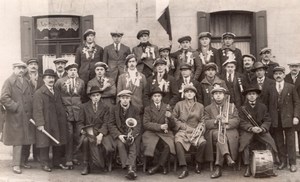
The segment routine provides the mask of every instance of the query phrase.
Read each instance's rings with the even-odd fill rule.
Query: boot
[[[217,165],[215,168],[215,170],[211,176],[212,179],[217,178],[221,176],[222,176],[222,171],[221,166]]]
[[[148,174],[153,175],[154,174],[160,169],[160,165],[156,165],[154,166],[148,170]]]
[[[251,176],[251,172],[249,164],[248,166],[247,164],[246,169],[244,175],[244,177],[250,177]]]
[[[130,180],[133,180],[137,178],[137,175],[135,171],[133,170],[133,166],[129,166],[128,168],[128,172],[127,175],[125,175],[126,178]]]
[[[226,154],[225,157],[227,161],[228,166],[231,167],[235,166],[235,162],[234,161],[229,154]]]
[[[87,175],[89,172],[89,167],[88,162],[84,162],[83,165],[83,170],[81,171],[81,175]]]

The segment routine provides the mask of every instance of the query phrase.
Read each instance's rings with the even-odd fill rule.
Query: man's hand
[[[252,132],[254,133],[258,133],[257,134],[262,132],[263,130],[259,127],[256,126],[252,128]]]
[[[98,145],[102,143],[103,135],[104,134],[100,133],[96,136],[97,141],[96,142],[97,146]]]
[[[120,141],[121,139],[121,142],[125,144],[126,142],[125,137],[127,136],[125,135],[119,135],[118,137]]]
[[[39,126],[38,125],[37,130],[42,131],[44,130],[44,126]]]
[[[297,125],[299,123],[299,119],[296,117],[294,117],[293,120],[293,125]]]
[[[172,115],[170,111],[166,111],[165,116],[168,118],[170,118]]]
[[[83,135],[85,135],[87,133],[82,129],[80,133]]]
[[[161,130],[166,131],[164,130],[168,130],[168,124],[163,124],[160,126]]]

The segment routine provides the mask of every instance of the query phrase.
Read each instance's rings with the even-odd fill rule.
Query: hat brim
[[[116,36],[121,37],[125,34],[121,33],[111,33],[111,36]]]
[[[261,67],[253,68],[250,70],[253,72],[257,72],[255,71],[261,68],[263,68],[265,70],[268,68],[265,66],[259,66]]]
[[[150,97],[151,97],[155,94],[158,94],[156,93],[163,95],[161,96],[165,96],[165,93],[161,91],[155,91],[150,93]]]
[[[245,90],[243,93],[244,97],[245,96],[250,92],[255,92],[259,95],[261,92],[261,90],[257,89],[248,89],[250,90]]]
[[[42,77],[49,76],[56,77],[56,74],[51,74],[45,73],[47,74],[43,74]]]

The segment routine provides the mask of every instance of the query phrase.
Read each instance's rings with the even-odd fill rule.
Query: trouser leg
[[[87,137],[85,137],[82,142],[82,147],[83,159],[83,163],[88,163],[89,159],[89,141]]]
[[[124,143],[122,143],[118,138],[117,140],[117,146],[120,159],[122,164],[122,168],[125,168],[126,167],[127,155],[127,151]]]
[[[54,167],[55,166],[59,166],[59,164],[63,164],[64,163],[62,155],[62,151],[64,150],[65,146],[52,146],[53,159],[52,159]]]
[[[242,154],[243,160],[245,165],[249,165],[250,163],[250,150],[249,145],[245,147]]]
[[[179,164],[179,166],[185,166],[187,165],[185,155],[185,151],[181,143],[180,142],[176,142],[175,145],[177,153],[177,157]]]
[[[294,128],[290,127],[292,128],[285,128],[284,131],[285,129],[286,144],[288,156],[289,164],[292,165],[296,165],[296,154],[295,137],[295,132]]]
[[[106,152],[103,151],[104,149],[103,145],[98,145],[97,147],[96,143],[92,142],[89,142],[89,147],[91,159],[93,164],[95,164],[97,167],[104,168],[105,166],[104,156],[102,155]]]
[[[50,147],[42,147],[44,148],[39,148],[40,152],[40,162],[42,166],[49,166],[49,153]]]
[[[33,151],[33,156],[34,160],[40,160],[38,159],[39,157],[39,148],[37,148],[35,144],[32,145]]]
[[[159,163],[157,163],[161,166],[165,166],[166,163],[169,157],[170,151],[169,145],[161,139],[159,139],[157,146],[156,146],[161,153],[159,159]]]
[[[66,145],[66,160],[67,164],[68,162],[72,162],[73,156],[73,136],[74,132],[73,127],[73,123],[69,121],[67,123],[67,141],[68,141]]]
[[[225,143],[221,143],[218,141],[218,137],[217,136],[213,136],[214,143],[216,143],[216,158],[215,165],[217,165],[222,166],[224,161],[224,157],[226,154],[230,154],[229,151],[228,142],[227,144],[227,139],[226,137]],[[221,135],[220,137],[220,141],[224,141],[223,137],[225,136]],[[215,133],[213,134],[218,134],[216,133]]]
[[[136,146],[135,141],[132,145],[128,146],[128,155],[126,163],[126,165],[135,167],[137,154],[136,153]]]
[[[31,145],[23,145],[22,148],[22,155],[21,162],[22,164],[26,164],[28,161],[30,154],[30,149]]]
[[[274,132],[275,138],[275,139],[277,146],[279,156],[281,163],[285,163],[287,162],[286,157],[286,145],[284,143],[284,139],[283,130],[280,126],[280,128],[275,128],[275,134]]]
[[[195,158],[198,163],[202,163],[204,161],[203,156],[204,158],[204,153],[206,144],[206,140],[205,142],[201,143],[199,147],[197,147],[197,152]]]
[[[22,149],[22,145],[14,145],[13,148],[13,156],[12,165],[15,166],[20,166],[21,164]]]

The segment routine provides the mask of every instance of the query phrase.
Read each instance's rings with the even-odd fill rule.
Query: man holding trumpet
[[[207,130],[205,136],[207,140],[207,144],[205,153],[206,159],[211,162],[214,160],[213,151],[213,146],[216,145],[216,154],[215,169],[210,178],[217,178],[222,176],[222,169],[224,158],[226,159],[228,166],[234,166],[235,164],[234,160],[236,160],[238,155],[238,139],[239,137],[238,128],[240,120],[238,115],[238,111],[234,104],[229,102],[230,97],[226,97],[227,90],[219,85],[215,85],[211,92],[213,102],[205,108],[204,113],[204,117],[205,125]]]

